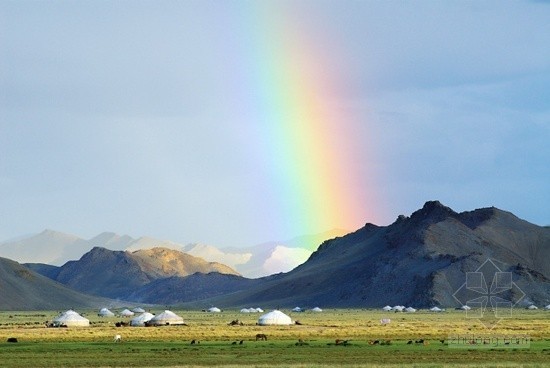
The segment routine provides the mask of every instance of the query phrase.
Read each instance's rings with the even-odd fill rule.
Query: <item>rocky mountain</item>
[[[37,264],[27,264],[28,267],[74,289],[88,294],[124,300],[130,300],[128,296],[141,287],[155,280],[171,277],[182,277],[197,273],[219,272],[224,274],[239,275],[236,271],[227,266],[213,262],[207,262],[202,259],[174,250],[163,248],[156,248],[131,252],[127,251],[113,251],[99,247],[95,247],[76,261],[70,261],[58,268]]]
[[[14,261],[4,258],[0,258],[0,310],[59,310],[73,308],[97,308],[107,305],[112,306],[116,305],[113,301],[102,298],[94,297],[80,293],[37,273]]]
[[[466,283],[466,272],[477,272],[489,259],[495,270],[488,279],[485,275],[488,291],[496,278],[496,272],[509,275],[514,285],[510,290],[503,289],[502,296],[524,304],[535,303],[546,306],[550,301],[550,229],[532,224],[518,218],[512,214],[493,207],[458,213],[436,201],[430,201],[409,217],[401,216],[390,226],[367,225],[353,233],[322,243],[306,262],[290,272],[242,291],[210,300],[214,305],[235,306],[267,304],[291,307],[297,305],[335,307],[379,307],[387,304],[420,307],[438,305],[451,307],[460,305],[453,295]]]

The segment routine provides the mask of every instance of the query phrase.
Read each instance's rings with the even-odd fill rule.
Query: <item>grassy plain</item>
[[[483,366],[488,367],[550,367],[550,311],[516,310],[512,318],[503,319],[492,329],[488,329],[476,319],[466,318],[464,312],[452,311],[441,313],[422,312],[412,313],[396,313],[368,310],[345,310],[335,309],[321,312],[289,313],[294,320],[299,320],[303,325],[281,326],[256,326],[258,314],[243,314],[236,311],[213,313],[173,310],[185,319],[187,326],[177,327],[115,327],[115,321],[128,320],[120,317],[98,318],[95,311],[84,311],[92,326],[83,328],[44,328],[44,322],[55,317],[58,312],[0,312],[0,366],[15,367],[150,367],[165,366],[170,367],[187,366],[264,367],[271,366],[284,367],[359,366],[390,367],[404,366],[429,367]],[[530,339],[527,345],[502,344],[498,346],[481,344],[449,346],[449,336],[489,336],[493,337],[526,336]],[[256,333],[265,333],[269,341],[255,341]],[[245,326],[228,326],[228,322],[235,319],[242,321]],[[390,345],[368,344],[374,340],[384,341],[391,340]],[[335,344],[336,339],[349,340],[349,345],[345,346]],[[123,343],[113,343],[114,334],[122,335]],[[380,318],[391,318],[391,324],[381,325]],[[421,339],[428,341],[428,345],[407,342]],[[6,343],[8,337],[16,337],[19,343]],[[201,343],[191,345],[193,339]],[[296,344],[300,338],[305,344]]]

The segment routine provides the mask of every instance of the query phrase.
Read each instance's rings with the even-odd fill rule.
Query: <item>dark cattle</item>
[[[238,320],[234,320],[227,324],[230,326],[243,326],[244,324],[240,321],[237,319]]]
[[[239,345],[243,345],[244,341],[245,340],[240,340]]]
[[[18,339],[14,337],[9,337],[7,340],[8,343],[17,343],[18,341]]]
[[[264,334],[257,334],[255,338],[256,338],[256,341],[261,340],[267,341],[267,336]]]
[[[414,341],[410,340],[406,343],[409,345],[413,343],[413,342]]]
[[[419,339],[421,340],[416,340],[415,343],[418,344],[423,344],[424,343],[424,339]]]
[[[231,343],[233,344],[231,345],[236,345],[238,343],[235,341]]]
[[[194,339],[193,339],[190,344],[192,345],[196,344],[196,340]]]
[[[296,320],[295,323],[297,325],[302,325],[302,323],[300,321]]]

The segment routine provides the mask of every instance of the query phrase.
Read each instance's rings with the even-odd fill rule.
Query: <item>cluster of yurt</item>
[[[417,311],[418,310],[412,307],[406,307],[401,305],[397,305],[393,307],[387,305],[382,308],[383,311],[387,311],[402,312],[413,313]]]
[[[51,324],[52,327],[86,327],[90,325],[90,323],[88,319],[82,316],[78,313],[72,310],[67,310],[59,315],[55,318],[53,320]]]
[[[284,313],[278,310],[274,310],[270,312],[263,315],[259,317],[258,321],[258,325],[266,326],[269,325],[289,325],[293,324],[293,323],[290,317]]]
[[[244,308],[239,311],[242,313],[263,313],[264,311],[264,310],[260,308],[256,308],[250,307],[252,308]]]

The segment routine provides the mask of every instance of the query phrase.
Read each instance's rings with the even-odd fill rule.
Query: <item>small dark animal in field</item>
[[[17,343],[18,341],[18,339],[14,337],[9,337],[7,340],[8,343]]]
[[[235,341],[231,343],[233,344],[231,345],[236,345],[238,343]]]
[[[297,343],[295,343],[295,346],[299,346],[310,345],[302,339],[299,339]]]
[[[300,321],[296,320],[295,323],[297,325],[302,325],[302,323]]]
[[[115,325],[117,327],[124,327],[128,326],[128,322],[120,321],[121,322],[116,322]]]
[[[350,340],[346,340],[336,339],[335,341],[335,345],[339,345],[346,346],[350,344],[349,341]]]
[[[191,345],[195,345],[197,342],[194,338],[190,343]]]
[[[244,324],[240,321],[237,319],[238,320],[234,320],[227,324],[230,326],[243,326]]]
[[[267,336],[264,334],[258,334],[255,337],[257,342],[259,340],[267,341]]]
[[[423,344],[424,343],[424,339],[419,339],[421,340],[415,340],[415,343],[418,344]]]
[[[411,341],[410,339],[407,343],[407,345],[409,345],[413,343],[412,339]]]
[[[369,345],[376,345],[380,344],[380,341],[378,340],[371,341],[373,340],[369,341]]]
[[[445,340],[443,339],[440,340],[441,344],[445,344]]]
[[[243,345],[244,344],[244,340],[240,340],[239,343],[239,345]]]

